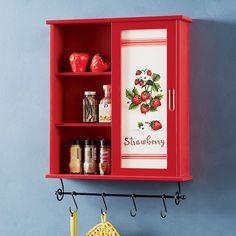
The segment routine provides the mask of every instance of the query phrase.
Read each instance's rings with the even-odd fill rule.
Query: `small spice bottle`
[[[111,144],[110,140],[102,139],[101,141],[100,139],[100,144],[99,161],[99,169],[100,175],[106,175],[111,174]]]
[[[84,174],[97,174],[97,149],[96,140],[90,139],[86,139],[84,143],[84,161],[83,165],[84,169]]]
[[[104,95],[104,96],[101,100],[99,104],[99,122],[102,123],[107,123],[111,122],[112,115],[111,114],[111,85],[103,85]]]
[[[70,155],[70,160],[69,167],[70,173],[82,174],[82,141],[78,139],[73,139],[71,140]]]
[[[83,107],[83,122],[91,123],[96,122],[97,122],[97,107],[96,92],[94,91],[86,91],[84,92]]]

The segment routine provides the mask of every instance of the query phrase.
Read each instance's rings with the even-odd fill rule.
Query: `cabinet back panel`
[[[59,26],[59,32],[60,42],[58,45],[58,51],[61,52],[58,56],[58,71],[60,72],[67,71],[71,71],[69,60],[70,54],[74,52],[81,52],[90,54],[90,60],[97,53],[101,53],[111,58],[111,24],[78,24],[74,25]],[[88,65],[88,71],[90,71]]]

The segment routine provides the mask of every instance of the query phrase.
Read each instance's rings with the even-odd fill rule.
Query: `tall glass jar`
[[[97,107],[96,92],[94,91],[86,91],[84,92],[83,107],[83,122],[90,123],[98,122],[97,121]]]
[[[107,123],[111,122],[112,117],[111,114],[111,85],[103,85],[104,94],[104,98],[102,98],[99,104],[99,122],[102,123]]]

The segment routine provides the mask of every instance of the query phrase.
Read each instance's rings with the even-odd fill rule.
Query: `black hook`
[[[133,209],[130,210],[130,215],[133,217],[135,217],[137,213],[137,209],[135,201],[135,194],[132,194],[131,196],[133,203],[134,207],[134,211],[135,211],[133,214]]]
[[[55,193],[58,201],[62,201],[62,200],[64,197],[64,185],[62,180],[60,177],[61,186],[62,187],[58,189]]]
[[[69,209],[70,213],[72,214],[78,211],[78,208],[74,195],[76,195],[76,192],[72,192],[71,194],[75,205],[76,206],[76,210],[74,211],[71,210],[71,206]]]
[[[103,203],[105,207],[105,212],[101,207],[101,212],[103,215],[103,213],[107,214],[107,209],[108,211],[107,205],[105,199],[106,194],[104,193],[101,194],[103,202]]]
[[[174,197],[176,206],[177,205],[181,204],[180,203],[180,200],[185,200],[186,198],[186,196],[185,195],[181,195],[181,189],[180,182],[178,182],[178,190],[175,194]]]
[[[174,197],[176,206],[177,205],[181,204],[180,203],[180,197],[181,191],[180,184],[178,181],[178,190],[175,194]]]
[[[162,209],[161,212],[161,217],[164,218],[166,217],[167,209],[165,201],[166,197],[164,193],[162,196],[162,199],[164,207],[165,215],[163,215]]]

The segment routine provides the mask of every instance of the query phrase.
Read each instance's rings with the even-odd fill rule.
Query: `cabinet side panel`
[[[178,108],[179,106],[178,115],[178,166],[179,164],[178,172],[179,170],[178,176],[190,176],[189,169],[189,23],[181,21],[177,21],[178,41],[178,62],[177,67],[178,73]]]
[[[56,78],[56,74],[58,62],[58,57],[61,46],[62,47],[61,43],[60,36],[57,26],[52,25],[50,28],[50,173],[60,173],[60,147],[61,139],[60,134],[55,126],[56,122],[60,122],[62,119],[62,112],[61,108],[62,96],[62,83]]]

